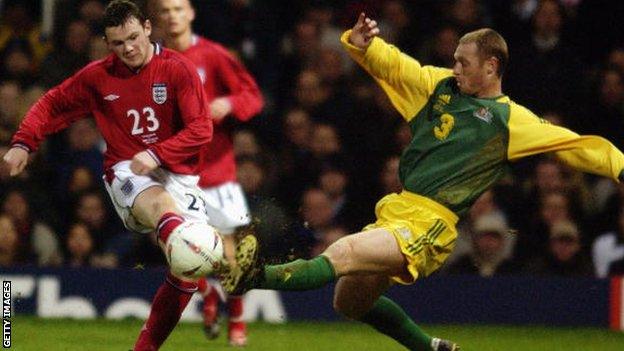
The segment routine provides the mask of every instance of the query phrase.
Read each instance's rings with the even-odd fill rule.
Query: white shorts
[[[206,212],[209,218],[208,223],[217,229],[223,235],[229,235],[235,232],[238,227],[244,226],[249,224],[251,220],[247,204],[241,186],[235,182],[228,182],[217,186],[202,189],[206,203]]]
[[[121,161],[113,166],[114,177],[110,185],[105,179],[105,186],[117,212],[127,229],[144,234],[156,230],[142,225],[132,214],[131,209],[137,196],[146,189],[155,186],[162,186],[173,198],[177,205],[181,215],[188,220],[207,221],[206,207],[202,192],[197,183],[200,177],[192,175],[183,175],[170,172],[161,168],[157,169],[147,176],[136,175],[130,169],[130,161]]]

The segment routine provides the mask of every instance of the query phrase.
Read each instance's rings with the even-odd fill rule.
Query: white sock
[[[431,347],[433,351],[437,351],[441,340],[438,338],[432,338],[431,343]]]

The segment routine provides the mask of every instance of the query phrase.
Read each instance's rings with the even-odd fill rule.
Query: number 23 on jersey
[[[159,120],[156,118],[154,109],[148,106],[143,108],[141,113],[135,109],[131,109],[127,111],[127,116],[133,118],[133,126],[131,131],[131,135],[140,135],[144,133],[146,128],[148,132],[154,132],[159,129],[160,125]]]

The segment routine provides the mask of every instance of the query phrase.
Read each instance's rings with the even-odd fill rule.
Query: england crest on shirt
[[[154,83],[152,86],[152,93],[153,101],[158,104],[162,104],[166,102],[167,98],[167,91],[166,84],[164,83]]]

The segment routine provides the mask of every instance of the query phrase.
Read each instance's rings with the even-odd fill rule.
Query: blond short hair
[[[464,44],[475,43],[482,61],[493,57],[498,60],[498,68],[496,73],[501,78],[507,66],[509,60],[509,56],[507,44],[503,37],[499,33],[492,29],[488,28],[484,28],[464,34],[459,41],[460,44]]]

